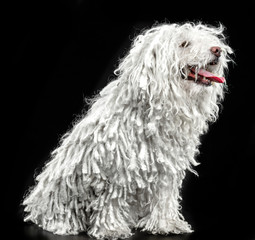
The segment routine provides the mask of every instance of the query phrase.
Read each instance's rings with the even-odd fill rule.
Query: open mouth
[[[225,78],[224,77],[220,77],[216,76],[212,73],[202,68],[199,69],[198,67],[194,66],[189,66],[189,69],[190,71],[188,75],[188,80],[191,80],[199,84],[201,84],[207,86],[211,86],[212,84],[212,82],[220,83],[224,83],[225,82]],[[209,63],[209,65],[215,65],[213,62],[213,64]]]

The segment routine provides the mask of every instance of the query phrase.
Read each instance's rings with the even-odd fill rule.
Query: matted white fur
[[[197,82],[187,80],[190,66],[208,69],[217,76],[223,76],[229,60],[228,54],[232,53],[231,48],[226,44],[222,25],[215,27],[191,23],[183,24],[165,24],[157,25],[137,36],[127,56],[123,58],[115,72],[117,78],[110,83],[92,100],[90,110],[75,123],[71,131],[64,135],[58,148],[53,151],[52,157],[43,170],[36,178],[37,183],[24,200],[26,216],[24,221],[32,221],[44,229],[60,235],[75,234],[85,231],[91,236],[100,239],[126,238],[132,235],[132,229],[137,228],[156,234],[181,233],[192,232],[191,227],[184,219],[180,211],[180,203],[181,197],[179,193],[186,170],[195,171],[191,168],[199,163],[195,160],[200,142],[199,136],[208,130],[208,123],[217,120],[219,109],[218,104],[223,100],[226,84],[216,83],[209,87]],[[210,50],[214,45],[220,47],[222,52],[217,64],[213,65],[209,64],[215,57]]]

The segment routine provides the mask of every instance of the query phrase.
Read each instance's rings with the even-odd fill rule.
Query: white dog
[[[156,234],[187,233],[193,231],[180,212],[180,202],[181,198],[179,192],[187,169],[195,173],[192,167],[198,164],[195,159],[200,141],[199,137],[208,130],[208,124],[217,119],[219,109],[218,105],[223,99],[226,85],[224,74],[232,49],[226,44],[222,25],[216,28],[199,24],[187,23],[182,25],[176,24],[167,24],[157,25],[138,36],[134,41],[130,51],[120,63],[115,73],[117,78],[107,85],[92,102],[91,107],[87,114],[74,124],[73,129],[63,136],[61,143],[57,149],[53,151],[51,160],[46,165],[41,174],[36,177],[37,183],[24,200],[26,215],[25,221],[30,220],[44,229],[60,235],[75,234],[85,231],[91,236],[100,239],[126,238],[132,235],[132,229],[137,228]]]

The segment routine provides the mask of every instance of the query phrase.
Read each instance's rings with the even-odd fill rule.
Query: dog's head
[[[159,78],[168,76],[167,77],[173,80],[190,80],[188,83],[206,86],[211,86],[212,82],[225,83],[224,73],[224,69],[227,69],[227,64],[230,59],[228,55],[232,53],[232,49],[225,43],[225,37],[223,33],[224,29],[222,25],[218,27],[207,26],[200,23],[196,24],[192,23],[187,23],[183,24],[167,24],[159,25],[145,31],[135,39],[133,46],[128,57],[132,59],[132,64],[136,71],[143,70],[143,73],[148,72],[155,75]]]
[[[224,74],[228,64],[231,60],[229,56],[233,50],[227,45],[223,26],[214,27],[201,24],[186,23],[184,24],[167,24],[157,25],[137,36],[128,55],[121,62],[116,72],[121,75],[122,80],[130,82],[135,96],[142,96],[143,100],[147,97],[150,101],[151,109],[157,104],[164,104],[173,105],[174,102],[178,102],[179,109],[189,106],[193,107],[194,102],[202,101],[209,106],[208,109],[213,108],[223,98],[226,81]],[[213,112],[218,112],[214,108]]]
[[[185,24],[176,28],[177,32],[175,36],[178,40],[176,42],[175,49],[177,49],[177,57],[179,60],[179,67],[182,74],[182,80],[191,80],[193,83],[205,86],[211,86],[215,82],[221,84],[223,83],[226,84],[226,81],[224,77],[224,70],[226,70],[228,61],[230,61],[229,54],[231,54],[232,50],[225,42],[225,37],[223,34],[224,27],[221,25],[217,28],[205,26],[200,24],[196,25],[190,24]]]

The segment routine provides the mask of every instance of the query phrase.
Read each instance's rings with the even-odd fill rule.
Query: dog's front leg
[[[180,208],[179,201],[180,200],[179,191],[183,179],[185,174],[180,171],[179,173],[168,175],[159,175],[159,179],[157,183],[152,190],[152,194],[151,201],[148,207],[149,210],[147,215],[140,220],[137,226],[138,228],[142,228],[143,231],[148,231],[154,234],[163,234],[176,233],[174,234],[187,233],[192,232],[191,227],[184,219],[183,215],[179,212]]]
[[[130,213],[130,205],[126,200],[126,188],[118,186],[114,184],[110,184],[105,191],[101,194],[91,203],[92,213],[90,220],[90,227],[88,230],[88,234],[93,237],[97,239],[110,239],[127,238],[132,235],[131,229],[135,224],[133,219]]]

